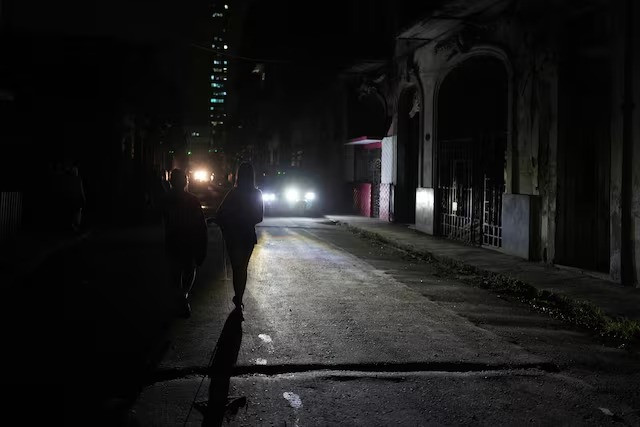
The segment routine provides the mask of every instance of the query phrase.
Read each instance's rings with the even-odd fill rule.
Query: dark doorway
[[[415,87],[404,91],[399,98],[398,119],[397,156],[397,179],[394,194],[394,222],[415,224],[416,192],[418,185],[420,129],[420,111],[416,108],[416,104],[420,105],[415,97],[420,95]]]
[[[438,234],[477,245],[500,247],[502,243],[501,222],[502,195],[504,191],[505,148],[508,125],[508,80],[505,66],[499,60],[489,57],[478,57],[464,61],[447,75],[438,93],[437,128],[437,195]]]
[[[566,50],[560,69],[560,134],[558,150],[558,188],[556,254],[555,263],[602,272],[609,272],[610,256],[610,201],[610,187],[611,65],[606,44],[606,34],[594,34],[593,28],[599,28],[594,24],[601,20],[601,14],[591,13],[577,18],[567,26],[574,37]]]

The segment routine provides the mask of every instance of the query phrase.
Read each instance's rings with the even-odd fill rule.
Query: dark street
[[[171,333],[172,346],[162,359],[152,384],[142,392],[131,416],[142,425],[199,425],[204,418],[196,403],[212,402],[211,388],[221,392],[214,382],[231,376],[226,398],[246,398],[246,405],[227,412],[225,422],[234,425],[278,424],[320,425],[461,424],[472,425],[563,424],[567,419],[579,424],[603,424],[611,420],[600,408],[606,408],[632,426],[640,421],[633,409],[638,402],[637,385],[640,373],[638,360],[623,350],[603,346],[587,335],[518,303],[505,300],[452,279],[440,277],[433,265],[406,261],[401,253],[386,246],[374,246],[329,221],[298,218],[271,218],[259,225],[260,240],[251,264],[243,326],[235,330],[236,341],[228,341],[232,293],[228,280],[200,281],[192,319],[174,324]],[[234,360],[221,363],[226,356]]]
[[[127,427],[203,425],[365,426],[414,425],[640,425],[640,8],[635,0],[328,0],[320,2],[238,0],[197,2],[169,0],[0,0],[0,287],[0,383],[3,389],[0,424]]]

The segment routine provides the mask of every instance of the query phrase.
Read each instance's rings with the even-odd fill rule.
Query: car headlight
[[[309,192],[305,193],[305,201],[311,201],[315,200],[316,196],[317,195],[313,192]]]
[[[274,193],[263,193],[262,196],[263,201],[266,202],[271,202],[276,200],[276,197]]]
[[[209,175],[208,171],[204,170],[198,170],[194,172],[193,176],[195,180],[201,182],[205,182],[209,181]]]
[[[285,191],[285,196],[288,202],[295,202],[299,200],[299,193],[297,189],[293,188],[290,188]]]

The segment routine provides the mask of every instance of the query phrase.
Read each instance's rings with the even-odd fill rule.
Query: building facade
[[[638,30],[640,8],[631,1],[600,1],[526,0],[474,1],[457,0],[445,2],[442,7],[397,35],[395,56],[390,69],[371,76],[371,80],[391,82],[377,85],[377,90],[385,98],[391,123],[386,139],[394,158],[383,175],[390,175],[391,219],[412,223],[422,232],[492,248],[528,259],[591,271],[621,283],[637,286],[640,266],[640,119],[637,106],[640,100],[640,54]]]

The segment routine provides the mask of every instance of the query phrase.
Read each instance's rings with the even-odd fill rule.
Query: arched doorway
[[[437,183],[438,233],[446,237],[477,245],[500,247],[502,243],[501,218],[502,196],[505,184],[505,151],[508,126],[508,83],[507,70],[502,62],[490,56],[477,56],[462,62],[447,75],[439,89],[437,101]]]
[[[419,171],[420,115],[420,108],[421,102],[419,90],[415,86],[403,91],[399,99],[398,110],[397,149],[396,155],[397,165],[396,183],[394,193],[394,221],[411,224],[415,223],[416,197],[416,190],[419,185],[418,175]]]

